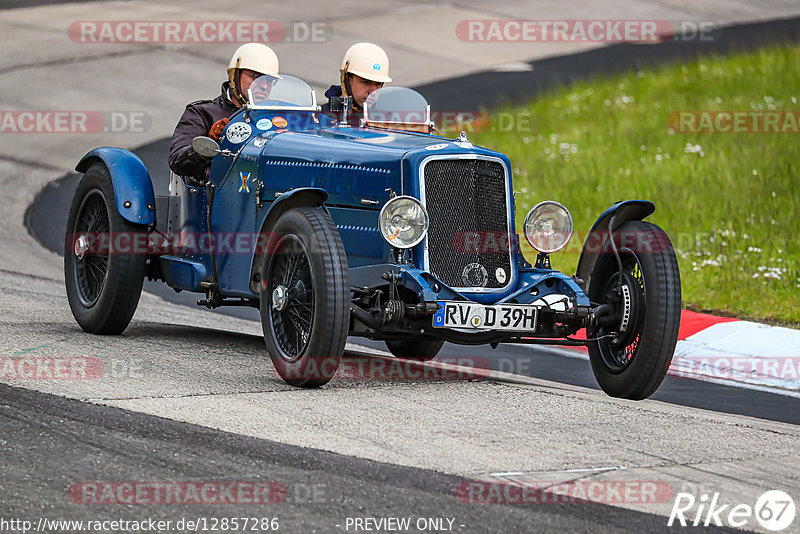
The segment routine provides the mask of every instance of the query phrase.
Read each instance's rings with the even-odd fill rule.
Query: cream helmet
[[[345,53],[340,66],[340,72],[343,78],[346,73],[351,73],[371,81],[383,83],[391,82],[392,80],[389,75],[389,63],[388,56],[382,48],[374,44],[363,42],[352,45]]]
[[[279,61],[277,56],[273,50],[265,44],[252,42],[241,45],[234,53],[229,62],[227,69],[228,77],[232,94],[240,102],[247,102],[247,96],[241,94],[238,77],[236,75],[236,70],[245,69],[279,78]]]

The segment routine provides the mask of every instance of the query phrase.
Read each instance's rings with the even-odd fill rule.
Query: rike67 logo
[[[796,506],[791,496],[781,490],[772,490],[764,493],[757,499],[754,506],[747,504],[721,504],[719,500],[720,494],[716,492],[709,498],[709,494],[702,494],[698,500],[692,493],[681,492],[677,494],[668,521],[667,526],[727,526],[741,528],[749,524],[754,519],[765,529],[771,531],[782,531],[793,523],[796,513]]]

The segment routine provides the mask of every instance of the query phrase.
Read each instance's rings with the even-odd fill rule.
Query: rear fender
[[[637,220],[642,220],[655,211],[655,206],[652,202],[644,200],[630,200],[618,202],[610,207],[596,220],[585,241],[578,264],[576,276],[584,281],[584,290],[588,292],[592,272],[600,254],[605,252],[603,246],[608,236],[608,226],[611,218],[616,216],[611,230],[615,230],[627,222]]]
[[[153,225],[156,221],[155,200],[154,191],[149,172],[139,157],[124,149],[109,147],[93,149],[83,157],[75,167],[76,171],[85,173],[96,161],[102,161],[108,169],[111,176],[115,199],[116,207],[121,216],[132,223],[146,225]]]
[[[261,236],[268,236],[282,214],[291,209],[299,207],[310,207],[321,206],[325,209],[324,203],[328,198],[328,194],[324,189],[309,187],[296,189],[283,193],[273,202],[269,206],[266,216],[259,232],[258,247],[264,246]],[[250,288],[254,293],[259,294],[258,285],[265,255],[256,250],[251,268],[250,283]]]

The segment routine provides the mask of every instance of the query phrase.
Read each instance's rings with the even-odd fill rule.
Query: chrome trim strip
[[[507,207],[506,226],[510,240],[512,235],[511,222],[513,216],[511,211],[509,170],[504,161],[497,157],[474,154],[444,154],[440,155],[432,155],[425,158],[420,165],[419,172],[420,200],[427,210],[424,169],[431,160],[453,160],[464,159],[493,161],[498,163],[504,168],[506,203]],[[512,285],[516,284],[518,274],[513,255],[513,247],[509,246],[509,255],[511,274],[507,285],[493,289],[469,287],[452,287],[457,291],[463,293],[502,293],[507,291]],[[429,256],[428,237],[427,232],[423,244],[423,270],[429,271]]]

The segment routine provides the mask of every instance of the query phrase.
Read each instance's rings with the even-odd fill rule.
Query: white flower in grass
[[[780,280],[781,278],[780,274],[776,272],[772,271],[768,272],[767,271],[764,275],[763,274],[764,278],[776,279]]]
[[[703,158],[705,154],[704,154],[702,146],[698,144],[694,145],[690,143],[686,143],[684,150],[684,152],[688,154],[690,153],[694,153]]]
[[[758,175],[758,171],[755,169],[753,169],[752,172],[753,176],[757,176]]]

